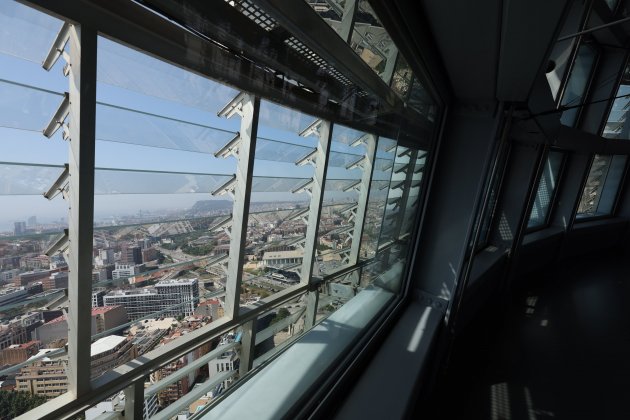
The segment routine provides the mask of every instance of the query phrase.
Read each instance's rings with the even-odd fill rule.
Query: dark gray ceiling
[[[469,102],[492,101],[496,99],[521,102],[526,101],[536,78],[545,67],[552,43],[556,36],[569,0],[482,0],[478,1],[462,0],[422,0],[422,9],[451,84],[454,96],[459,100]],[[403,0],[400,4],[401,11],[413,12],[412,2]]]

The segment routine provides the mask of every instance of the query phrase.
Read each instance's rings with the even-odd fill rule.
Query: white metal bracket
[[[243,117],[243,107],[244,101],[250,96],[245,92],[241,92],[233,99],[220,111],[216,114],[220,117],[230,118],[237,113],[240,117]]]
[[[237,157],[238,153],[238,150],[241,140],[240,132],[237,132],[234,138],[233,138],[216,152],[214,154],[215,157],[228,158],[226,157],[232,156]]]
[[[299,136],[303,137],[307,137],[312,135],[317,136],[319,136],[319,131],[320,127],[324,120],[318,119],[312,122],[312,123],[299,133]]]
[[[48,190],[43,194],[46,199],[51,200],[57,195],[61,192],[65,197],[65,192],[67,192],[69,188],[69,165],[64,163],[64,169],[58,178]]]
[[[64,122],[69,114],[70,106],[69,93],[65,91],[64,96],[62,101],[57,110],[53,116],[51,120],[43,131],[44,136],[48,138],[52,137],[57,130],[64,125]],[[65,135],[69,135],[68,131]],[[64,139],[66,138],[64,135]]]

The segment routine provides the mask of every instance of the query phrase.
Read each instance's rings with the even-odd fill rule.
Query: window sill
[[[600,216],[596,216],[580,218],[576,218],[573,230],[587,229],[593,227],[626,223],[627,219],[623,218],[615,217],[608,215],[604,215]]]
[[[556,226],[552,226],[530,232],[526,234],[523,240],[523,246],[526,246],[536,242],[556,236],[561,234],[566,230],[562,227]]]
[[[348,395],[335,417],[337,419],[359,419],[378,418],[397,419],[406,418],[416,401],[418,386],[422,387],[422,380],[427,372],[430,351],[439,331],[444,314],[435,308],[414,301],[407,308],[379,350],[353,388],[349,390]]]
[[[368,288],[363,290],[339,309],[304,335],[282,354],[236,389],[210,411],[200,418],[207,419],[236,419],[241,420],[246,418],[267,419],[283,418],[289,414],[291,410],[317,381],[322,377],[327,370],[348,348],[388,303],[395,297],[394,293],[378,288]]]

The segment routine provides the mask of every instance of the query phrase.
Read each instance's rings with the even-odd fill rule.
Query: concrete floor
[[[502,320],[491,319],[498,309],[491,308],[473,324],[456,344],[456,351],[432,403],[430,418],[451,419],[535,420],[560,419],[630,419],[630,257],[602,255],[578,259],[549,271],[529,276],[527,292],[520,293]]]

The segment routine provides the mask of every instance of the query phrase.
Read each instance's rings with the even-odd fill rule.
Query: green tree
[[[46,401],[45,397],[37,395],[31,395],[30,393],[19,391],[0,391],[0,418],[5,419],[14,418],[42,404]]]
[[[288,309],[284,308],[280,308],[277,313],[275,317],[272,319],[271,324],[273,324],[278,322],[286,318],[291,315],[290,311]]]

